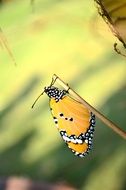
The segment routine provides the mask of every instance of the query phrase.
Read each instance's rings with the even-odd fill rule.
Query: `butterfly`
[[[69,90],[61,90],[58,88],[54,86],[50,85],[50,86],[44,88],[44,90],[42,94],[37,98],[32,107],[33,107],[36,102],[40,96],[44,93],[46,93],[49,98],[49,104],[52,115],[56,126],[62,138],[66,143],[69,148],[71,149],[74,154],[80,157],[83,157],[88,154],[90,149],[91,149],[93,136],[95,124],[95,115],[91,112],[81,103],[69,95]]]

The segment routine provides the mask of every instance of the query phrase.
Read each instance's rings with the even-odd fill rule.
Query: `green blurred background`
[[[0,49],[0,177],[17,176],[24,176],[34,180],[45,181],[51,183],[64,182],[69,184],[76,189],[93,190],[126,190],[126,145],[124,140],[101,122],[97,119],[96,129],[94,137],[93,149],[87,157],[83,158],[79,158],[73,155],[62,140],[56,129],[49,110],[48,97],[44,94],[36,105],[34,109],[31,109],[31,105],[43,89],[43,87],[49,85],[53,74],[55,73],[67,83],[87,101],[122,128],[125,129],[126,105],[126,59],[114,52],[112,46],[115,39],[101,18],[100,25],[99,23],[100,17],[96,18],[97,10],[94,4],[93,0],[86,1],[66,0],[35,0],[33,8],[28,0],[16,0],[1,6],[0,11],[0,26],[3,30],[17,64],[15,67],[5,48]]]

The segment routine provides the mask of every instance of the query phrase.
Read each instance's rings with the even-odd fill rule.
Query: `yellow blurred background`
[[[100,18],[94,19],[98,13],[93,1],[59,0],[52,1],[46,0],[35,0],[32,8],[30,1],[26,0],[20,1],[16,0],[0,6],[0,25],[8,41],[8,44],[16,61],[17,66],[15,66],[6,49],[3,44],[0,50],[0,177],[19,176],[27,177],[34,180],[45,181],[50,183],[65,182],[77,189],[92,190],[125,190],[126,186],[126,145],[123,139],[108,128],[104,124],[97,120],[93,144],[93,148],[88,156],[84,158],[79,158],[73,155],[62,140],[55,127],[49,108],[48,97],[43,95],[33,110],[31,106],[35,99],[42,91],[44,87],[49,85],[53,74],[57,74],[88,102],[104,114],[122,128],[125,129],[126,101],[126,59],[114,52],[112,46],[115,39],[108,28]],[[101,21],[98,25],[97,19]]]

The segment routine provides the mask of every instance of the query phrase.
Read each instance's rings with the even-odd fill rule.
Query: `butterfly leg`
[[[68,83],[67,84],[68,90],[67,88],[66,93],[70,94],[69,93],[70,87]]]
[[[51,87],[56,81],[58,77],[57,75],[54,80],[54,78],[53,77],[50,85]]]

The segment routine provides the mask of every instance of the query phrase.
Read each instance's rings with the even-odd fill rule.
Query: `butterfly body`
[[[91,112],[81,103],[69,96],[67,91],[63,90],[61,90],[53,86],[48,86],[50,87],[45,87],[44,92],[49,96],[50,100],[50,108],[55,124],[58,129],[61,136],[68,146],[76,156],[83,157],[88,153],[91,148],[93,135],[94,131],[95,121],[95,115]]]

